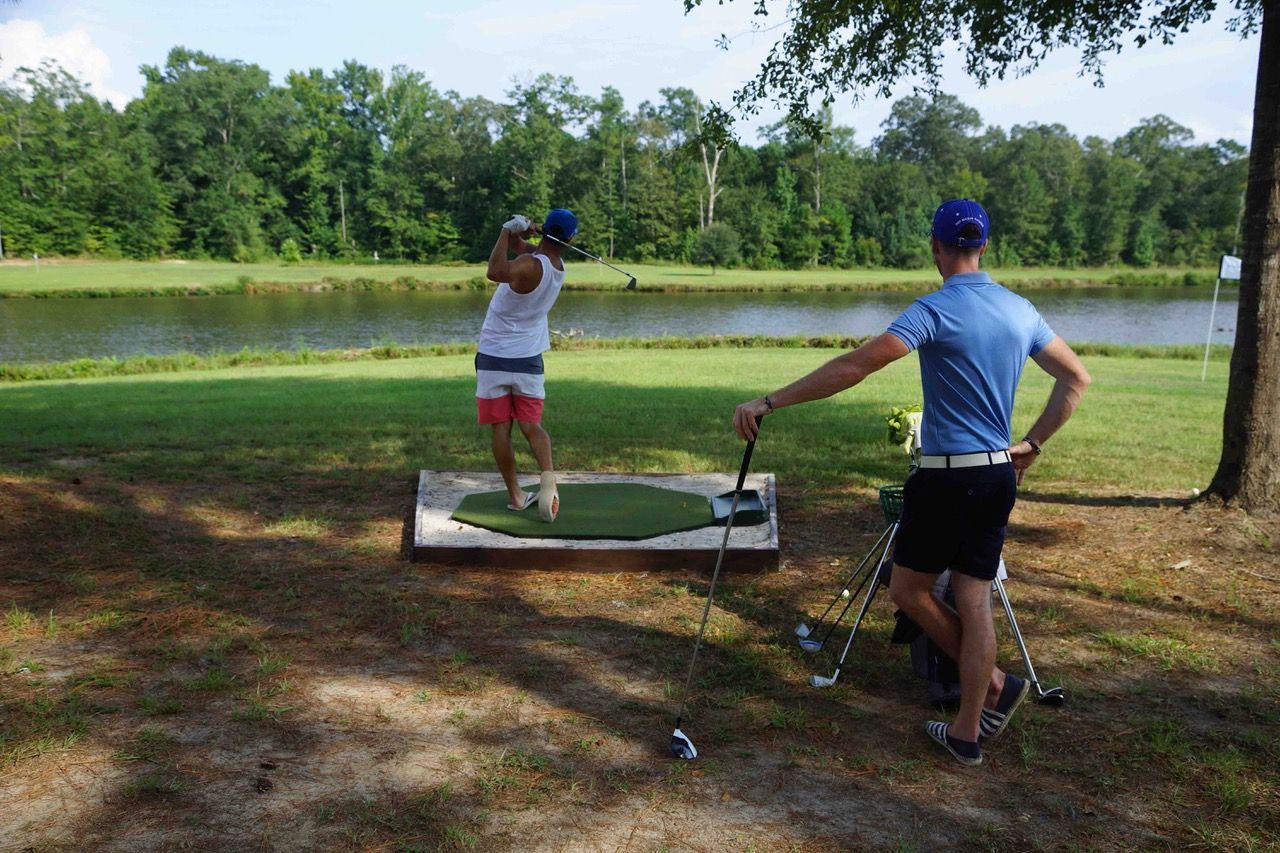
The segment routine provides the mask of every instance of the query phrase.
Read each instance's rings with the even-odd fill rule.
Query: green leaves
[[[893,445],[900,446],[906,455],[910,455],[914,435],[920,428],[922,417],[922,407],[916,404],[905,407],[892,407],[889,414],[885,418],[885,422],[888,428],[887,441]]]

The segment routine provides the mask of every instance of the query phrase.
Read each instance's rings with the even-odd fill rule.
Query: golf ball
[[[847,599],[850,597],[850,593],[847,588],[842,590],[841,595],[842,599]]]
[[[1200,489],[1194,487],[1189,491],[1193,497],[1197,497],[1201,494]]]

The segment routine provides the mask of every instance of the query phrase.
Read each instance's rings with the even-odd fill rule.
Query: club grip
[[[751,439],[746,445],[742,462],[737,481],[736,491],[741,492],[744,487],[746,477],[749,467],[755,444],[755,439]],[[755,419],[757,430],[757,434],[762,422],[762,416],[756,416]]]

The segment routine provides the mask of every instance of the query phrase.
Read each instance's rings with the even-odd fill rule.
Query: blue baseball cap
[[[969,199],[952,199],[941,204],[934,214],[931,234],[944,245],[960,248],[978,248],[986,244],[989,236],[989,218],[983,207],[976,201]],[[979,230],[979,236],[967,238],[961,236],[961,228],[968,224],[976,224]]]
[[[548,234],[554,238],[567,242],[576,235],[578,228],[578,219],[570,210],[562,208],[551,209],[547,215],[542,227],[543,233]]]

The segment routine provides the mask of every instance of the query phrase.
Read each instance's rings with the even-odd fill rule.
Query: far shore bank
[[[482,290],[492,287],[481,264],[433,265],[383,264],[235,264],[223,262],[174,260],[146,262],[57,259],[49,260],[11,259],[0,262],[0,298],[93,298],[246,295],[306,292],[437,291]],[[769,270],[723,269],[622,263],[637,278],[640,291],[677,293],[686,292],[903,291],[926,290],[938,284],[933,270],[839,269]],[[1163,268],[1027,268],[990,270],[994,278],[1012,289],[1083,287],[1170,287],[1212,285],[1216,277],[1213,269]],[[626,280],[606,267],[587,262],[570,264],[565,289],[597,292],[622,291]]]

